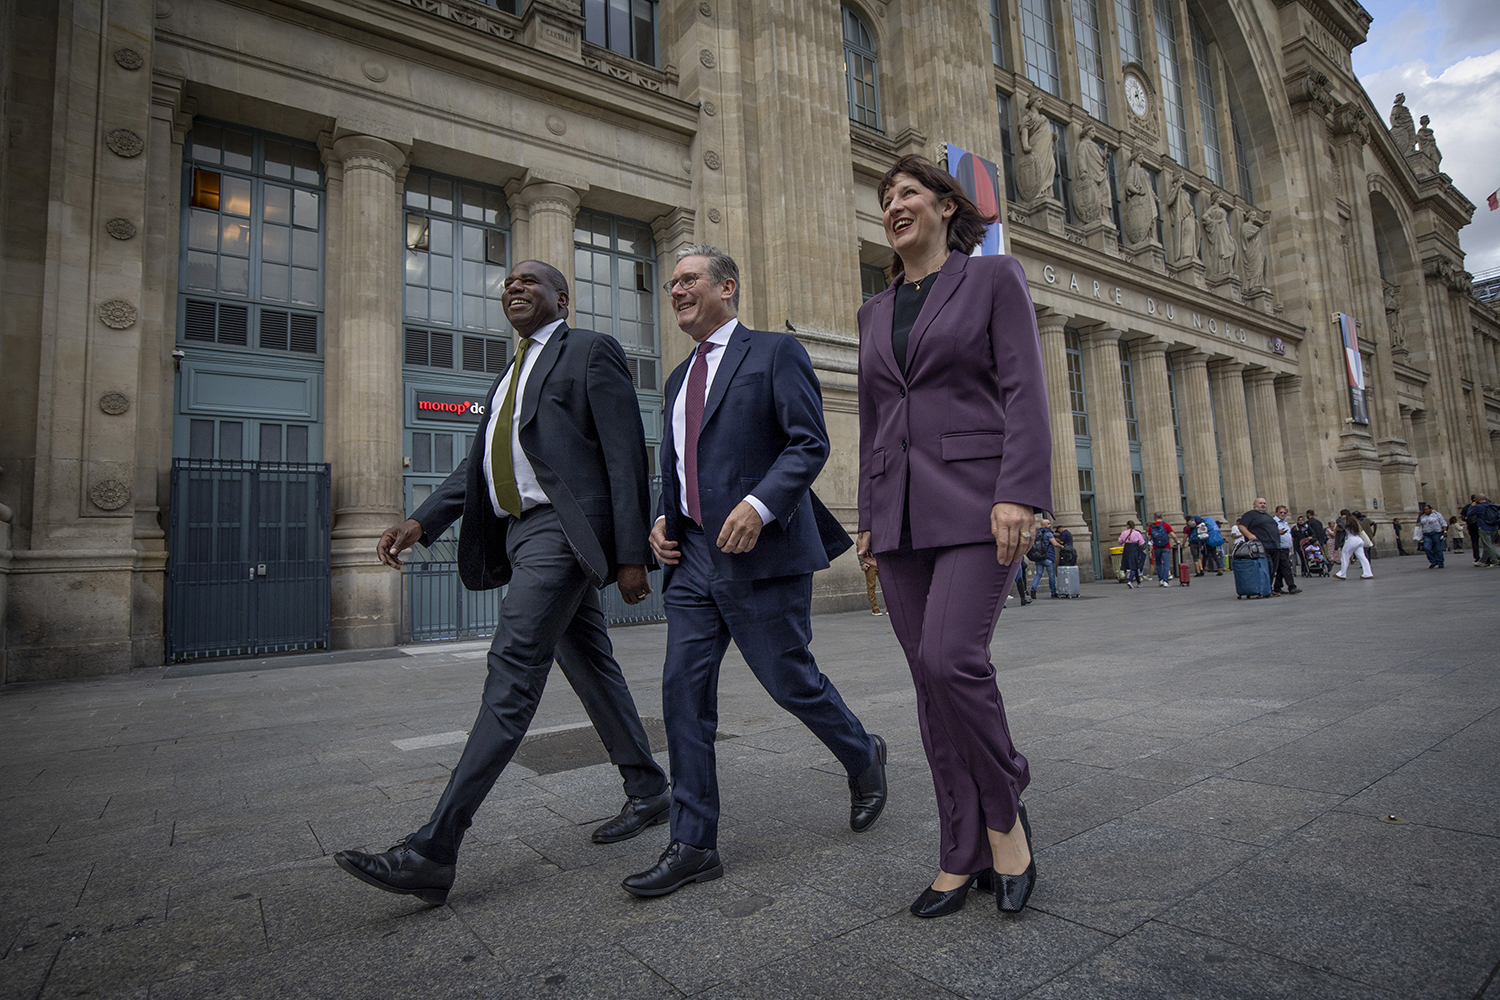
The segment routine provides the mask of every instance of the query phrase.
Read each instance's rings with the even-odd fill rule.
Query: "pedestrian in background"
[[[1410,554],[1405,550],[1403,542],[1403,529],[1402,522],[1398,518],[1391,521],[1399,556],[1406,556]]]
[[[1327,545],[1327,535],[1324,523],[1316,517],[1313,509],[1308,509],[1305,514],[1307,521],[1309,536],[1313,538],[1324,554],[1326,560],[1329,556]]]
[[[1202,552],[1202,558],[1205,572],[1211,565],[1217,575],[1222,576],[1224,571],[1224,558],[1222,550],[1224,543],[1224,538],[1219,524],[1213,517],[1201,517],[1198,525],[1205,531],[1205,539]]]
[[[1500,506],[1490,501],[1486,494],[1477,494],[1474,505],[1476,526],[1475,533],[1481,547],[1483,565],[1500,566]]]
[[[1471,543],[1474,565],[1479,566],[1483,564],[1480,554],[1480,541],[1476,515],[1476,511],[1479,505],[1477,494],[1471,494],[1469,502],[1460,511],[1456,520],[1462,522],[1467,530]]]
[[[1203,576],[1202,557],[1202,549],[1207,533],[1206,526],[1201,525],[1201,520],[1194,516],[1188,516],[1185,521],[1184,534],[1187,540],[1195,576]]]
[[[1030,592],[1030,598],[1035,601],[1041,574],[1046,571],[1051,599],[1059,598],[1056,582],[1056,574],[1058,546],[1054,544],[1054,533],[1049,519],[1043,517],[1032,547],[1036,551],[1040,543],[1042,558],[1036,562]]]
[[[1448,525],[1447,518],[1424,502],[1421,507],[1422,514],[1418,522],[1423,536],[1423,544],[1429,563],[1429,568],[1444,568],[1445,563],[1444,548],[1444,540]]]
[[[1157,575],[1160,587],[1169,587],[1171,574],[1170,559],[1173,542],[1173,528],[1164,520],[1164,515],[1158,512],[1148,531]]]
[[[1364,534],[1356,516],[1351,513],[1341,517],[1344,527],[1344,541],[1341,551],[1341,560],[1340,569],[1335,575],[1336,579],[1345,580],[1351,558],[1357,558],[1362,570],[1361,579],[1374,579],[1365,551]]]
[[[1287,506],[1280,505],[1275,509],[1274,520],[1278,528],[1278,547],[1273,556],[1273,593],[1285,585],[1287,594],[1297,594],[1301,592],[1295,582],[1291,559],[1294,544],[1291,527],[1287,517],[1289,512]]]
[[[1268,567],[1273,581],[1272,596],[1281,596],[1278,555],[1281,551],[1280,546],[1280,529],[1275,519],[1267,510],[1267,499],[1258,497],[1250,510],[1241,515],[1237,524],[1247,536],[1256,538],[1263,545],[1268,561]]]
[[[1128,588],[1134,589],[1141,584],[1140,569],[1145,559],[1145,539],[1141,532],[1137,530],[1133,520],[1127,520],[1125,529],[1116,540],[1123,548],[1121,562],[1121,566],[1125,574],[1125,582]]]

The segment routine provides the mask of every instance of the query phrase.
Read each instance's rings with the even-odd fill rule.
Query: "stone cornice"
[[[1276,6],[1281,9],[1295,2],[1306,10],[1314,19],[1331,33],[1336,41],[1349,50],[1366,40],[1368,30],[1373,18],[1361,5],[1353,0],[1275,0]]]

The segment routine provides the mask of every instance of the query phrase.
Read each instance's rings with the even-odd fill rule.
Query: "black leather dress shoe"
[[[643,897],[652,897],[666,895],[690,883],[718,879],[724,872],[716,850],[695,848],[674,839],[662,854],[654,868],[626,877],[621,885],[632,894]]]
[[[455,877],[455,866],[438,864],[411,850],[403,840],[385,852],[374,854],[349,850],[340,852],[333,858],[342,869],[364,882],[391,893],[416,895],[423,902],[438,906],[445,903]]]
[[[968,892],[982,879],[982,875],[972,876],[962,885],[952,890],[940,891],[929,886],[911,905],[910,912],[915,916],[922,918],[931,918],[949,915],[963,909]]]
[[[592,842],[600,844],[613,843],[633,838],[649,826],[660,825],[668,820],[671,802],[671,794],[669,790],[658,795],[642,797],[630,796],[619,814],[614,818],[593,831]]]
[[[850,829],[857,833],[866,831],[872,827],[884,809],[888,796],[888,787],[886,775],[887,745],[881,736],[871,734],[876,750],[876,759],[857,777],[848,779],[851,796]]]

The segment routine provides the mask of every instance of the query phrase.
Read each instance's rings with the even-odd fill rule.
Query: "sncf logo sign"
[[[482,421],[485,413],[485,404],[475,399],[453,395],[427,392],[417,392],[416,397],[416,416],[420,419],[429,419],[461,421],[478,424]]]

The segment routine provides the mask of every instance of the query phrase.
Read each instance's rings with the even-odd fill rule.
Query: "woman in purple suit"
[[[859,379],[860,453],[858,553],[863,564],[877,564],[892,624],[908,660],[916,690],[920,727],[937,794],[941,833],[941,872],[910,908],[917,917],[940,916],[960,909],[970,888],[994,889],[1001,912],[1022,910],[1037,878],[1022,794],[1029,781],[1028,761],[1013,746],[988,649],[1006,594],[1032,538],[1035,512],[1051,508],[1049,416],[1037,325],[1022,267],[1010,256],[969,257],[989,222],[949,175],[920,157],[906,156],[886,174],[878,188],[887,236],[896,253],[891,286],[861,307]]]

